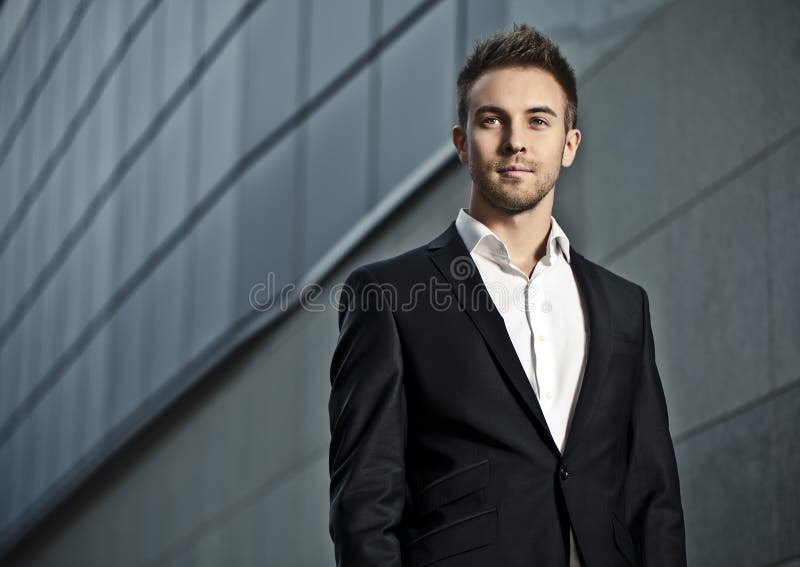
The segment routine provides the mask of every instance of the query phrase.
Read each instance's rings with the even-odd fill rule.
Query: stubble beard
[[[542,171],[535,165],[531,166],[534,178],[534,188],[523,189],[521,180],[493,180],[492,175],[503,165],[499,162],[489,162],[482,168],[474,164],[470,164],[470,173],[475,187],[483,198],[493,207],[511,213],[517,213],[532,209],[552,190],[558,177],[558,172],[548,172]]]

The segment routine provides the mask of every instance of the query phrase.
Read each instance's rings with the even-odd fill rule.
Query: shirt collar
[[[509,262],[510,258],[505,243],[490,229],[485,225],[468,214],[465,208],[460,208],[455,222],[456,227],[470,254],[474,251],[492,259]],[[551,214],[551,229],[548,236],[547,247],[547,254],[552,257],[562,256],[570,263],[569,241],[563,230]]]

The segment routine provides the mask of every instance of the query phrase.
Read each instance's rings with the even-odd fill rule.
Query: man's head
[[[453,140],[462,162],[469,164],[474,190],[493,207],[512,213],[531,209],[552,190],[562,167],[570,167],[580,141],[580,133],[575,127],[577,119],[577,97],[574,73],[553,42],[527,25],[515,25],[513,31],[479,42],[458,77],[458,106],[459,124],[453,127]],[[509,168],[523,170],[512,173]]]
[[[576,79],[573,69],[561,54],[557,45],[550,39],[526,24],[514,24],[513,31],[506,33],[498,33],[486,40],[476,43],[474,51],[467,60],[457,79],[457,112],[459,123],[466,130],[468,114],[468,99],[470,90],[479,77],[489,70],[506,67],[535,67],[550,73],[563,90],[566,97],[567,105],[563,112],[565,130],[577,128],[577,115],[578,103]]]

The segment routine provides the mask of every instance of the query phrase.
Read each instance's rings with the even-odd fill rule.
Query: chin
[[[491,199],[487,199],[493,207],[502,210],[515,213],[522,212],[535,208],[541,200],[541,197],[532,196],[529,198],[520,199],[513,196],[505,196],[493,195]]]
[[[494,206],[506,210],[523,211],[533,208],[546,196],[549,191],[539,191],[534,188],[524,188],[513,186],[503,185],[501,186],[496,185],[482,191],[483,197]]]

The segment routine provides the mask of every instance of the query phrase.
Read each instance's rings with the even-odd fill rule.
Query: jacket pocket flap
[[[489,459],[484,460],[461,468],[435,480],[424,487],[421,492],[418,503],[418,515],[424,515],[447,503],[485,487],[489,479]]]
[[[494,541],[496,534],[497,509],[495,507],[449,523],[435,529],[412,540],[405,548],[405,555],[411,566],[425,566],[450,556],[485,546]]]

